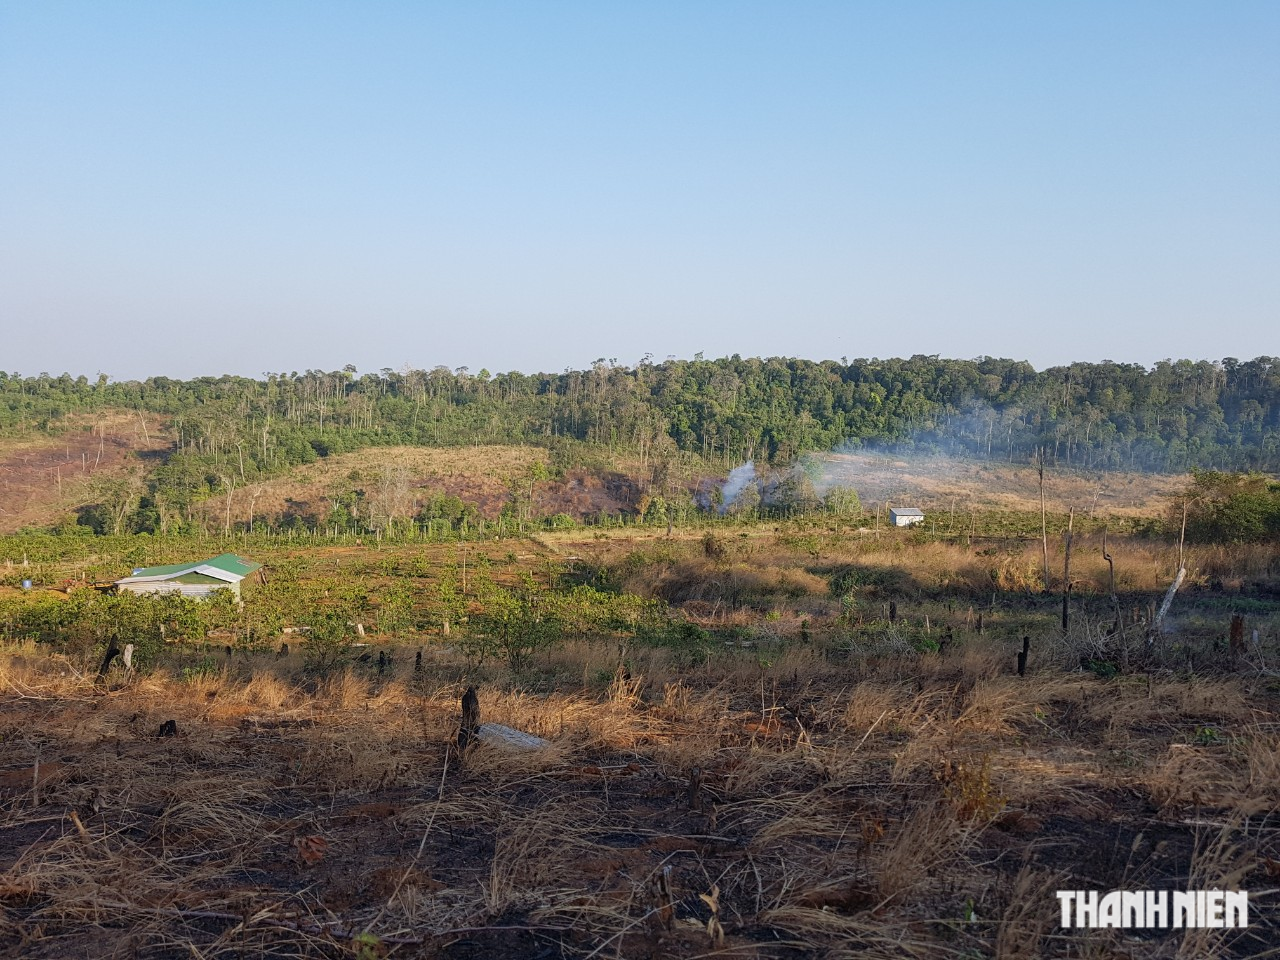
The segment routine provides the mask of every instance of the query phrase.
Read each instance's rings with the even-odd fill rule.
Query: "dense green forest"
[[[342,371],[268,374],[261,379],[227,376],[183,381],[160,377],[130,381],[0,373],[0,434],[57,430],[64,416],[121,407],[173,418],[181,452],[221,457],[232,450],[254,471],[268,471],[335,452],[387,444],[451,445],[481,442],[549,442],[565,437],[640,453],[679,448],[728,465],[748,459],[785,463],[804,451],[873,443],[1001,460],[1024,460],[1040,449],[1054,464],[1096,469],[1274,469],[1280,461],[1280,359],[1160,362],[1150,369],[1126,363],[1079,363],[1037,371],[1027,363],[1004,359],[950,360],[933,356],[848,362],[735,358],[621,365],[599,360],[588,370],[541,374],[436,369],[357,374],[350,365]]]

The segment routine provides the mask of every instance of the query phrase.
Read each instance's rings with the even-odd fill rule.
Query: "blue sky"
[[[1074,360],[1249,357],[1280,352],[1280,3],[1031,3],[411,2],[48,3],[0,4],[0,369],[126,377],[442,365],[532,371],[673,356],[1012,356],[1042,367]]]

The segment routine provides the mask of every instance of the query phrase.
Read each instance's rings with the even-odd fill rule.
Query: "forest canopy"
[[[260,474],[371,445],[586,442],[647,455],[680,449],[711,462],[789,462],[806,451],[870,445],[1024,462],[1041,450],[1051,464],[1084,468],[1178,472],[1193,469],[1275,471],[1280,464],[1280,358],[1160,361],[1151,368],[1111,362],[1079,363],[1037,371],[1025,362],[985,357],[966,361],[919,355],[906,359],[859,359],[847,362],[735,357],[624,365],[601,359],[587,369],[545,374],[471,372],[466,368],[359,373],[351,366],[333,372],[267,373],[260,379],[231,376],[129,381],[0,373],[0,436],[56,432],[95,410],[126,409],[170,419],[178,440],[168,470],[200,472],[199,461],[235,456],[239,471]]]

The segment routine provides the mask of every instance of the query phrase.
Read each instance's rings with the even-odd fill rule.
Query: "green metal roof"
[[[192,572],[173,577],[170,582],[174,582],[186,584],[210,584],[225,587],[232,586],[225,581],[205,574],[195,572]]]
[[[212,566],[243,577],[259,569],[261,564],[242,558],[234,554],[226,553],[202,562],[200,565]]]
[[[143,568],[137,568],[130,576],[161,576],[173,574],[178,574],[189,569],[198,564],[186,563],[181,564],[166,565]]]
[[[209,559],[176,564],[154,566],[136,570],[130,577],[161,577],[183,574],[202,566],[212,566],[242,578],[259,569],[261,564],[242,558],[234,554],[227,553]]]

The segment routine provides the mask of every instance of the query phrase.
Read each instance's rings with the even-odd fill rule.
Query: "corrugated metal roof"
[[[225,582],[229,580],[236,581],[261,568],[261,564],[245,559],[229,552],[206,560],[178,564],[162,565],[135,570],[127,580],[149,580],[178,578],[186,574],[208,575],[210,579]]]
[[[230,553],[226,553],[202,562],[200,566],[212,566],[243,577],[259,569],[262,565]]]
[[[199,564],[187,563],[166,565],[143,568],[135,568],[131,575],[135,577],[147,577],[164,576],[176,574],[192,569]]]
[[[187,584],[212,584],[226,586],[227,581],[198,572],[188,572],[175,577],[171,578],[169,582],[175,582]]]

